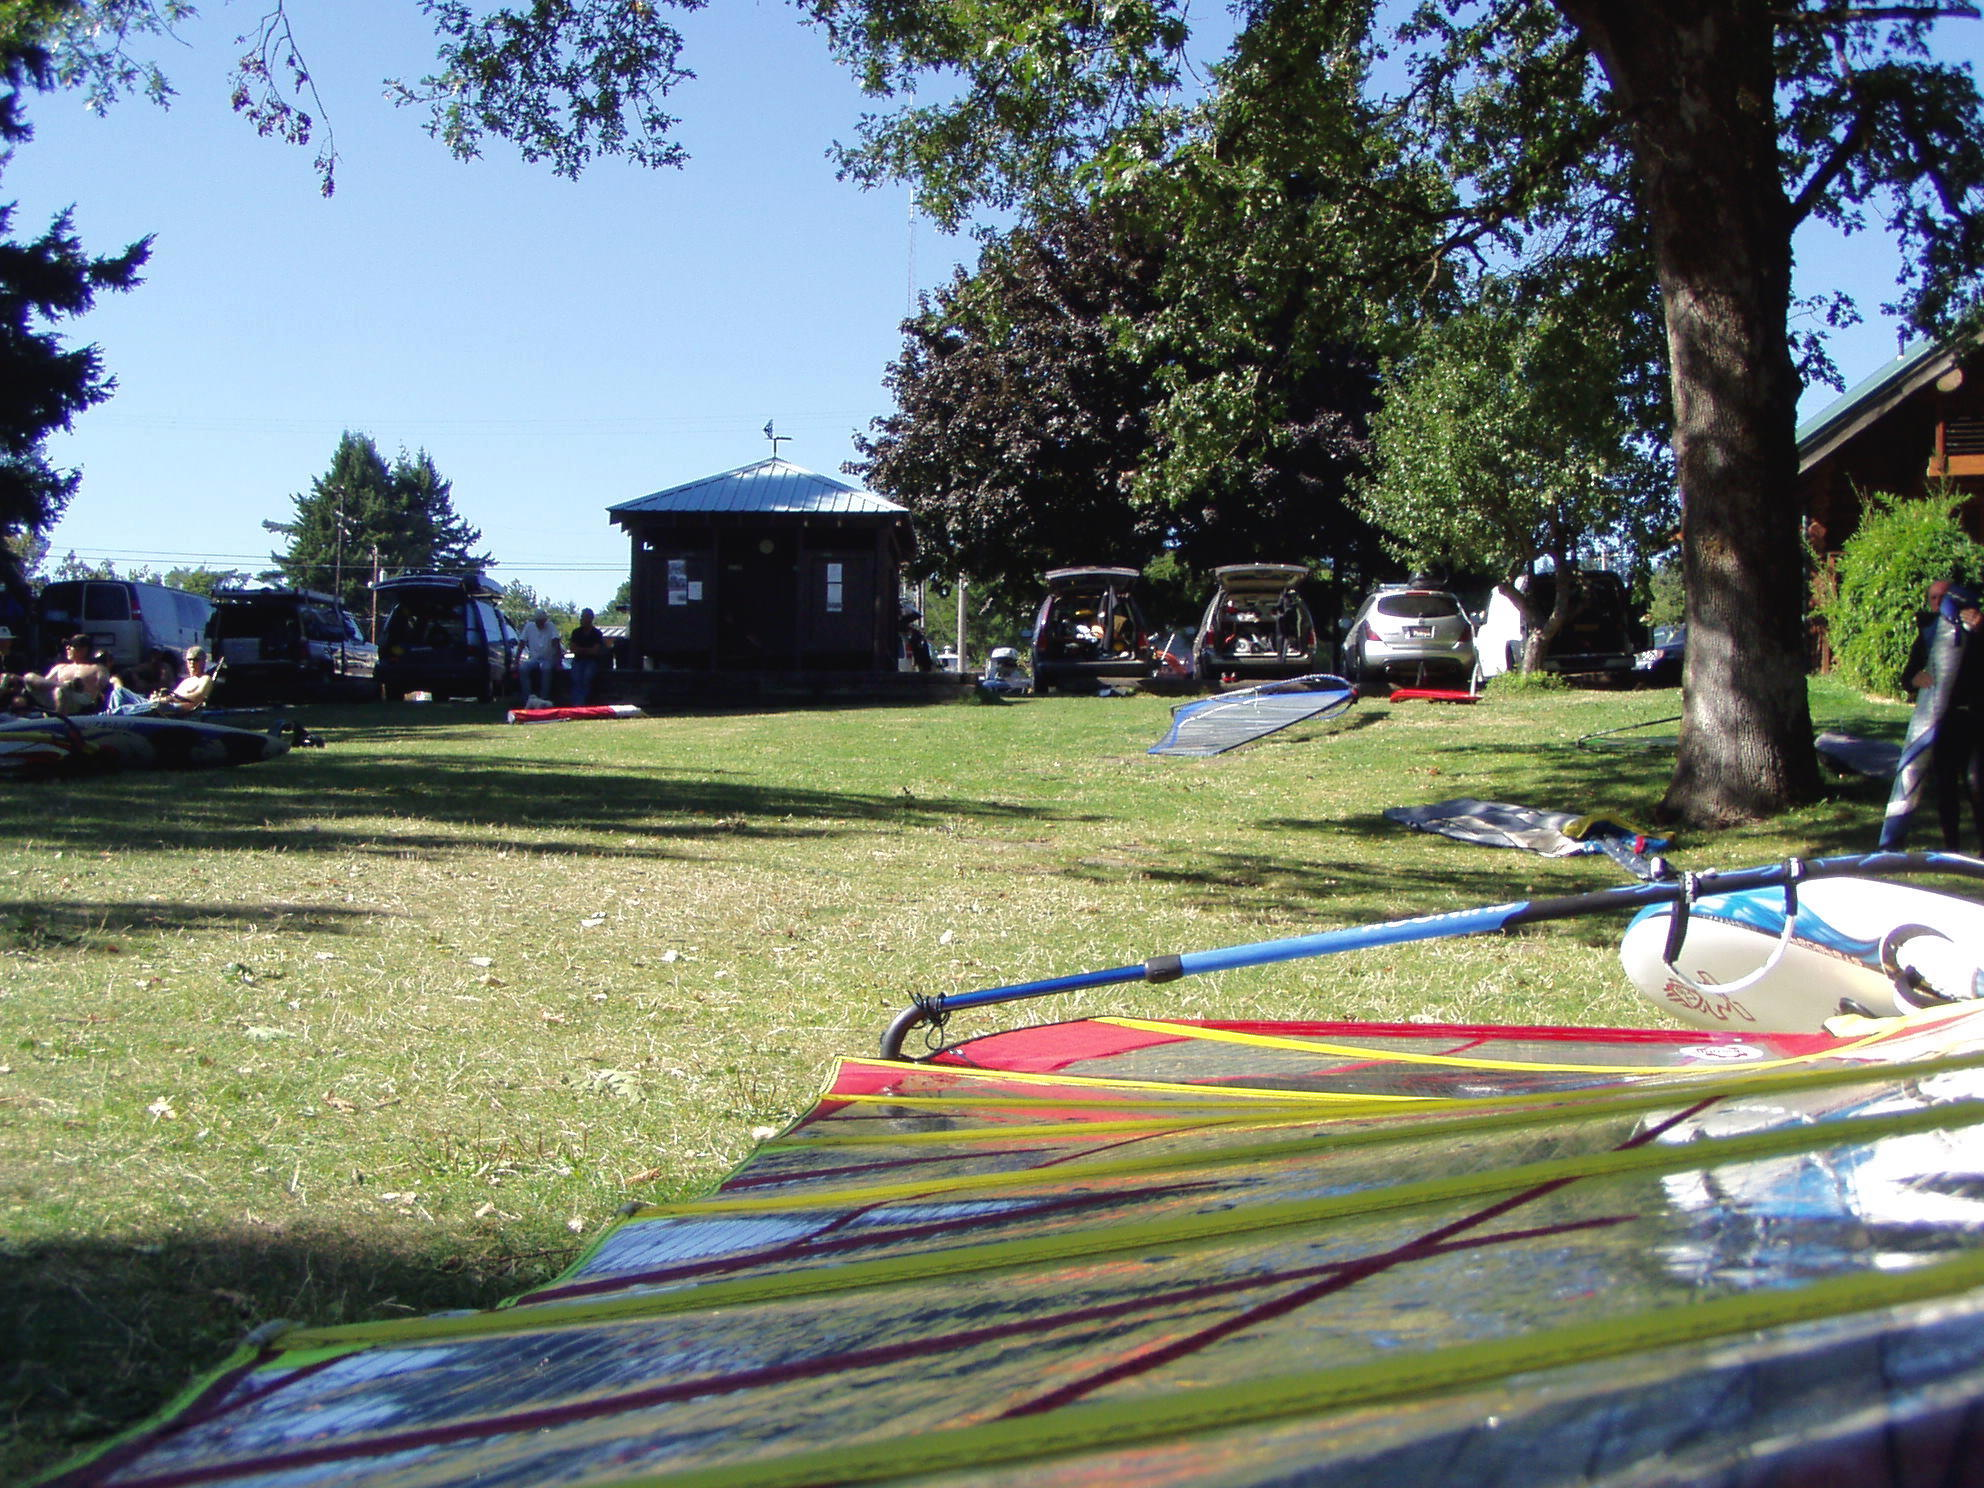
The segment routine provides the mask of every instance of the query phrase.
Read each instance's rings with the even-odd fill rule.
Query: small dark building
[[[895,672],[899,653],[899,571],[915,548],[908,512],[880,496],[776,457],[612,506],[608,517],[627,531],[632,542],[630,648],[644,666],[693,670]]]
[[[1814,548],[1822,555],[1836,553],[1858,526],[1865,492],[1886,492],[1916,498],[1940,489],[1968,496],[1959,516],[1972,537],[1984,541],[1984,403],[1984,342],[1972,337],[1953,346],[1920,343],[1805,422],[1799,428],[1800,491]]]

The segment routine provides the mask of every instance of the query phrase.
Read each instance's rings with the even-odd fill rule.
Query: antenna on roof
[[[777,459],[779,455],[779,443],[784,442],[790,442],[793,437],[776,435],[774,431],[774,421],[768,420],[763,430],[764,435],[772,443],[772,458]]]

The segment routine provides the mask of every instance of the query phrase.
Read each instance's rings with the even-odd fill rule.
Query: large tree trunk
[[[1600,58],[1629,122],[1660,283],[1672,366],[1675,453],[1683,505],[1688,634],[1684,671],[1684,713],[1675,772],[1659,811],[1666,819],[1710,827],[1765,816],[1816,796],[1820,788],[1805,682],[1803,546],[1796,492],[1796,380],[1786,334],[1790,295],[1790,212],[1779,177],[1770,9],[1750,0],[1555,0]]]

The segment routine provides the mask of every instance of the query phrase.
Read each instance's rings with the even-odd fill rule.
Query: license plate
[[[1408,625],[1403,627],[1403,634],[1410,638],[1430,638],[1433,634],[1433,627],[1426,625]]]

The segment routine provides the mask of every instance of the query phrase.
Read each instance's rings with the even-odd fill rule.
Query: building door
[[[725,535],[721,550],[717,605],[717,656],[720,664],[751,670],[781,670],[797,664],[797,538],[758,531]]]

